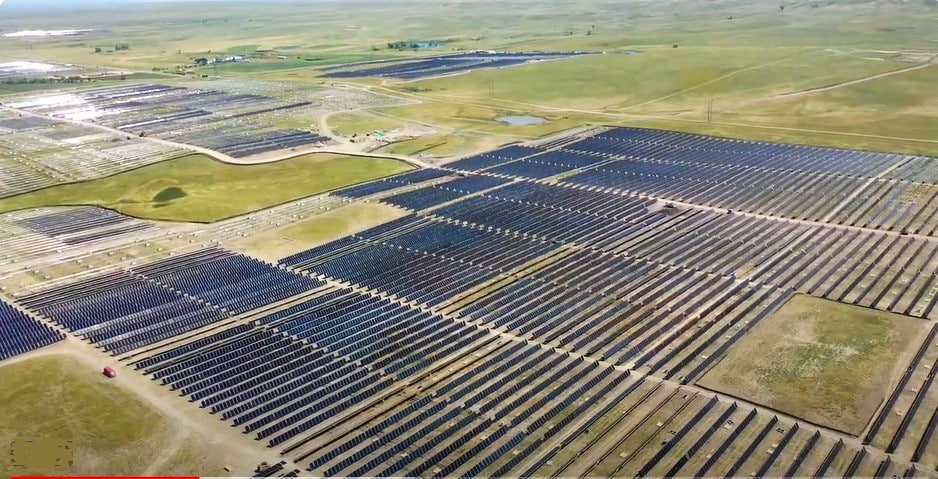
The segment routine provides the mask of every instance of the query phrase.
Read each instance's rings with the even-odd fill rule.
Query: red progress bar
[[[12,476],[12,479],[200,479],[200,476]]]

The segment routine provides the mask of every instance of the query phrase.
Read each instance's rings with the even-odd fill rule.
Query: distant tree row
[[[416,49],[423,48],[440,46],[444,42],[438,41],[399,41],[395,42],[387,42],[387,48],[390,49],[402,50],[403,49]]]
[[[15,84],[40,84],[63,83],[81,83],[95,81],[92,79],[79,76],[68,76],[66,77],[56,77],[34,78],[19,78],[5,79],[0,82],[0,84],[12,85]],[[121,80],[125,80],[125,77],[121,75]]]
[[[123,51],[130,50],[130,46],[128,44],[124,43],[119,43],[121,44],[116,44],[114,47],[114,51]],[[100,53],[103,51],[101,47],[94,47],[94,53]]]

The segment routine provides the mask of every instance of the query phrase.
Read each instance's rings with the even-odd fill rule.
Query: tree
[[[101,53],[102,51],[101,47],[95,47],[94,49],[94,53]]]

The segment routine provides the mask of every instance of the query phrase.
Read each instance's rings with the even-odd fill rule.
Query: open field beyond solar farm
[[[8,0],[0,11],[0,387],[0,444],[26,441],[46,447],[26,468],[0,450],[0,475],[38,473],[314,477],[937,477],[938,468],[938,164],[938,9],[933,1],[513,1],[510,9],[490,0],[364,2],[128,2],[119,8],[61,5],[59,14]],[[67,449],[72,465],[53,468]]]

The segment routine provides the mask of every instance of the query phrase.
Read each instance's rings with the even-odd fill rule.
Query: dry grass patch
[[[899,373],[912,356],[923,333],[924,322],[916,319],[797,294],[784,307],[756,326],[711,370],[698,382],[702,386],[749,400],[816,423],[852,434],[859,435],[879,405],[889,393]]]

